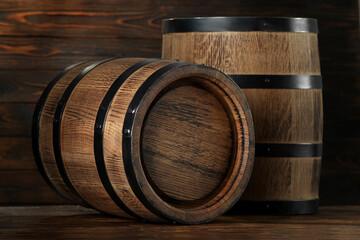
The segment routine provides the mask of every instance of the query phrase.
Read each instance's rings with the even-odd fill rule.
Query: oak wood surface
[[[250,0],[224,1],[181,1],[177,0],[167,1],[158,1],[154,2],[149,0],[143,1],[133,1],[93,0],[89,5],[86,1],[68,2],[55,1],[50,3],[45,2],[38,6],[35,0],[27,1],[18,1],[14,4],[7,0],[1,3],[2,17],[1,34],[7,36],[29,36],[86,37],[91,35],[97,38],[131,37],[148,38],[161,38],[158,33],[161,28],[161,22],[162,18],[177,17],[210,16],[214,15],[223,16],[257,16],[261,15],[274,16],[291,16],[298,15],[305,17],[312,17],[316,16],[322,20],[321,28],[351,31],[353,22],[357,17],[357,12],[348,10],[355,5],[356,0],[352,0],[342,4],[335,0],[327,4],[318,3],[314,4],[310,1],[298,2],[294,1],[277,3],[278,8],[274,9],[270,3],[262,0],[260,8],[258,3]],[[343,25],[335,24],[340,16],[343,20]],[[299,8],[303,10],[299,15]],[[238,8],[240,4],[243,8]],[[67,31],[59,31],[65,29]]]
[[[0,196],[3,205],[21,205],[38,202],[38,204],[45,204],[49,202],[53,202],[55,204],[69,204],[71,203],[60,197],[51,189],[49,187],[43,179],[38,169],[20,170],[5,169],[0,171]]]
[[[252,112],[255,128],[256,141],[260,143],[322,143],[323,127],[322,120],[323,116],[322,107],[322,89],[313,90],[283,89],[242,89],[246,97]]]
[[[79,200],[73,195],[65,184],[61,176],[57,166],[53,145],[54,140],[53,131],[54,117],[57,106],[61,98],[68,86],[77,75],[82,72],[83,69],[95,62],[86,62],[73,68],[66,72],[64,76],[59,79],[54,86],[50,91],[44,102],[42,102],[42,110],[38,113],[39,115],[37,125],[38,123],[38,140],[39,158],[41,158],[36,161],[40,161],[44,168],[45,174],[53,184],[56,190],[60,192],[60,194],[75,203],[79,203]]]
[[[55,204],[64,203],[69,203],[61,198],[48,187],[39,174],[32,156],[31,149],[31,139],[26,137],[19,138],[17,137],[0,137],[0,144],[2,147],[2,157],[8,161],[2,161],[0,166],[2,170],[0,184],[0,191],[2,194],[2,205],[8,205],[34,203],[40,203],[45,204],[50,201]],[[358,159],[353,156],[359,154],[359,147],[360,142],[356,139],[340,139],[338,140],[331,140],[327,141],[326,146],[328,150],[324,157],[329,160],[322,162],[322,174],[320,183],[322,198],[319,204],[333,203],[344,202],[344,204],[352,204],[353,199],[353,195],[359,196],[360,190],[351,184],[342,184],[342,182],[353,183],[357,186],[360,186],[360,182],[358,178],[359,167],[356,167]],[[344,153],[336,151],[336,147],[342,144],[347,147],[343,149]],[[333,192],[338,193],[334,197]],[[44,196],[40,200],[39,196]]]
[[[167,92],[152,106],[143,128],[143,160],[149,176],[160,191],[167,197],[182,201],[191,201],[200,200],[216,190],[225,178],[232,164],[232,127],[223,105],[214,95],[202,88],[191,86],[181,86]],[[163,164],[163,168],[159,168],[159,161]],[[176,139],[172,138],[175,133]]]
[[[27,137],[0,137],[0,153],[1,159],[7,159],[7,161],[0,161],[0,170],[37,170],[36,164],[34,160],[33,162],[31,143],[31,138]]]
[[[195,223],[204,222],[208,222],[221,212],[230,207],[243,192],[251,172],[252,167],[254,136],[250,113],[244,97],[232,80],[219,71],[200,65],[186,65],[182,68],[178,68],[162,77],[153,85],[149,94],[151,101],[143,100],[141,106],[144,106],[142,111],[138,110],[141,115],[137,117],[134,124],[141,124],[145,115],[145,110],[150,106],[151,102],[165,89],[173,86],[168,84],[169,80],[173,80],[172,84],[188,84],[202,87],[210,92],[218,98],[222,103],[228,114],[233,130],[233,153],[232,168],[229,169],[226,178],[217,190],[213,192],[206,198],[193,204],[186,203],[185,201],[173,201],[162,197],[160,201],[156,198],[152,203],[159,209],[164,209],[164,214],[178,215],[182,217],[175,221],[184,223],[189,222]],[[143,164],[143,159],[141,159],[141,154],[139,140],[135,140],[141,138],[140,128],[135,128],[133,132],[134,139],[133,144],[135,164]],[[136,174],[143,183],[149,177],[142,173],[136,170]],[[145,196],[152,195],[152,189],[146,186],[143,189]],[[202,128],[203,126],[199,120],[198,131],[197,135],[202,134]],[[217,128],[215,120],[209,128]],[[221,151],[222,146],[217,146],[217,149]],[[191,214],[187,213],[187,209],[191,209]],[[197,117],[190,121],[198,121]],[[216,167],[210,164],[211,168],[216,169]],[[194,156],[202,153],[196,152]],[[171,109],[165,109],[165,113]],[[211,143],[211,139],[205,139]],[[175,140],[180,142],[185,140],[177,140]],[[219,154],[214,154],[215,158]],[[209,159],[209,164],[213,159]],[[183,216],[186,221],[181,219]],[[185,116],[179,115],[180,118]],[[176,135],[173,136],[178,139]]]
[[[279,32],[249,31],[216,31],[214,32],[179,32],[163,34],[162,57],[203,64],[218,68],[227,74],[244,75],[321,75],[320,67],[317,33]],[[308,143],[322,143],[323,120],[322,105],[322,90],[276,89],[249,89],[242,89],[250,107],[254,121],[256,139],[256,143],[277,143],[281,144]],[[252,176],[242,199],[252,201],[283,201],[312,200],[318,198],[320,167],[320,159],[308,158],[278,158],[272,157],[264,158],[256,157],[254,169]]]
[[[360,237],[360,208],[356,206],[343,206],[321,207],[318,214],[302,216],[264,216],[230,215],[221,217],[211,223],[193,226],[168,225],[144,223],[134,220],[128,220],[101,215],[92,210],[77,206],[35,206],[33,207],[0,207],[0,238],[5,239],[47,239],[51,238],[66,239],[120,239],[196,239],[200,238],[213,239],[319,239],[333,240],[346,239],[352,240]]]
[[[321,158],[277,158],[275,162],[271,159],[262,157],[256,157],[253,173],[250,180],[247,188],[242,198],[245,199],[254,200],[279,201],[277,200],[288,201],[298,200],[300,201],[318,198],[320,176],[321,162]],[[238,202],[239,206],[241,206],[241,202]]]
[[[96,164],[94,152],[94,133],[93,131],[98,110],[102,101],[110,87],[117,77],[127,69],[142,60],[135,58],[133,59],[116,59],[102,64],[85,75],[74,89],[69,98],[65,108],[61,122],[60,138],[60,142],[62,153],[62,158],[68,175],[72,184],[83,199],[92,206],[105,212],[129,218],[133,218],[117,206],[113,200],[108,195],[102,184],[101,180],[98,174]]]
[[[317,34],[313,33],[264,32],[241,32],[224,31],[220,32],[197,32],[169,33],[163,34],[162,58],[169,59],[177,59],[187,62],[201,63],[206,65],[215,67],[228,74],[249,74],[294,75],[298,74],[313,75],[320,75],[320,65],[318,53],[318,49]]]
[[[105,124],[103,143],[104,150],[104,159],[109,178],[114,187],[117,194],[123,196],[122,199],[125,204],[129,206],[134,213],[154,221],[164,221],[146,208],[142,202],[138,198],[130,186],[125,170],[123,159],[123,141],[121,133],[123,130],[123,125],[128,107],[135,93],[146,79],[157,70],[170,64],[170,61],[158,61],[146,65],[138,71],[134,72],[122,85],[120,91],[115,95],[107,114],[107,118]]]
[[[126,70],[143,59],[133,58],[135,59],[116,59],[112,61],[104,63],[87,74],[76,87],[70,97],[64,111],[61,127],[61,142],[62,156],[66,169],[68,175],[72,183],[84,200],[93,206],[105,212],[130,218],[130,216],[117,206],[107,193],[103,186],[98,174],[97,169],[94,152],[93,131],[95,124],[96,116],[102,101],[113,82]],[[128,185],[127,189],[129,193],[122,191],[123,199],[131,209],[137,213],[136,209],[139,208],[145,212],[143,216],[155,221],[159,219],[146,209],[142,205],[133,193],[129,202],[127,202],[127,197],[132,191]],[[115,134],[121,136],[122,130],[116,132],[112,132],[111,135]],[[124,179],[126,174],[122,175],[117,175],[116,177]],[[132,89],[129,85],[129,91],[136,91],[137,88]],[[121,114],[120,109],[115,109],[117,114]],[[143,72],[144,81],[146,75]],[[88,185],[92,185],[91,189]]]
[[[0,109],[1,113],[0,118],[0,135],[5,136],[9,136],[16,137],[14,136],[22,137],[31,135],[31,122],[33,111],[35,107],[35,103],[7,103],[3,104],[0,104]]]
[[[14,117],[2,118],[0,136],[4,133],[12,139],[7,151],[7,138],[0,137],[4,152],[0,161],[5,171],[10,164],[12,169],[20,169],[33,163],[32,156],[25,152],[31,152],[30,140],[18,136],[30,136],[30,131],[32,107],[27,104],[34,104],[49,81],[62,69],[70,64],[84,60],[105,58],[117,55],[122,56],[159,57],[161,48],[161,19],[169,17],[222,16],[286,16],[313,17],[319,20],[319,46],[324,89],[324,157],[320,187],[321,204],[360,204],[359,181],[359,153],[356,148],[359,144],[358,121],[360,117],[359,84],[359,9],[357,0],[298,1],[294,0],[281,0],[276,2],[276,8],[272,1],[234,0],[236,1],[203,0],[193,1],[189,0],[151,1],[84,0],[72,1],[3,0],[0,4],[0,94],[1,115]],[[39,202],[57,203],[63,201],[59,198],[37,198],[41,191],[50,192],[39,177],[33,184],[40,190],[29,191],[25,180],[17,185],[20,198],[12,198],[0,199],[0,204],[8,204],[12,201],[32,204]],[[3,179],[4,183],[0,191],[5,195],[10,191],[6,184],[11,185],[11,175],[7,175],[9,180]],[[16,176],[21,176],[21,172],[11,171]],[[23,147],[18,152],[13,146]],[[8,124],[12,131],[7,130]]]
[[[22,37],[10,38],[12,37],[0,37],[0,53],[3,58],[0,58],[0,69],[25,70],[33,70],[56,69],[60,70],[71,64],[89,60],[96,60],[113,57],[160,57],[161,42],[160,40],[136,38],[128,39],[95,39],[90,37],[85,39],[61,38],[44,38]],[[37,100],[33,99],[34,103]]]
[[[205,66],[157,59],[147,60],[146,66],[143,58],[116,58],[95,63],[89,62],[77,66],[68,71],[52,88],[44,104],[39,123],[39,150],[46,174],[58,190],[68,198],[77,202],[74,196],[94,208],[103,212],[128,218],[136,217],[156,222],[168,220],[186,223],[198,223],[210,221],[227,210],[242,194],[251,172],[254,152],[254,135],[250,112],[243,95],[237,86],[230,78],[219,71]],[[124,135],[123,130],[128,114],[134,114],[134,126],[130,128],[131,135]],[[125,153],[128,149],[125,144],[124,136],[130,137],[131,151],[128,157]],[[103,122],[98,122],[97,118],[104,107],[107,112]],[[128,111],[129,105],[140,97],[139,106],[132,106],[136,111]],[[114,96],[106,107],[101,104],[110,94]],[[103,139],[100,152],[95,144],[99,137]],[[167,200],[157,193],[157,189],[172,197]],[[150,152],[160,156],[174,152],[165,158],[157,157],[153,160]],[[99,136],[94,130],[104,126],[103,134]],[[113,88],[114,82],[121,80],[118,90]],[[191,150],[198,141],[202,142],[199,149]],[[122,79],[125,74],[134,69],[133,73]],[[130,176],[128,171],[134,171],[135,178]],[[170,129],[178,123],[181,127]],[[168,142],[176,143],[162,147]],[[226,140],[219,145],[220,138]],[[104,161],[104,167],[100,165],[99,161]],[[183,159],[177,156],[181,151]],[[133,184],[139,184],[139,191]],[[60,141],[55,141],[58,133]],[[193,137],[195,133],[197,137],[194,142]],[[61,123],[57,129],[56,122]],[[195,206],[187,204],[196,202]],[[99,153],[103,156],[104,160],[99,157]],[[158,131],[166,133],[158,135]],[[176,163],[170,165],[166,161]],[[165,171],[170,173],[164,177]],[[108,186],[103,183],[108,180]],[[109,184],[114,190],[110,190]]]

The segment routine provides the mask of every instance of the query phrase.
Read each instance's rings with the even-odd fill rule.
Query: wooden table
[[[261,216],[229,215],[223,216],[208,224],[187,226],[183,225],[163,225],[124,219],[102,215],[93,210],[77,206],[40,206],[18,207],[0,207],[0,239],[98,239],[182,239],[199,239],[203,240],[214,239],[299,239],[348,239],[355,240],[360,239],[360,206],[341,206],[321,207],[318,213],[313,215],[293,216]]]

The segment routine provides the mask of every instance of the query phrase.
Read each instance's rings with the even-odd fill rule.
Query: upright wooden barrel
[[[137,218],[157,222],[195,224],[209,221],[228,210],[241,196],[250,177],[254,155],[254,136],[251,115],[245,98],[235,82],[220,71],[206,66],[158,59],[118,58],[94,62],[82,63],[67,68],[49,84],[40,99],[35,112],[33,126],[33,138],[34,155],[40,170],[47,182],[63,196],[83,205],[92,207],[103,212],[128,218]]]
[[[205,64],[219,69],[232,77],[242,89],[246,97],[253,115],[255,129],[256,145],[254,171],[248,186],[240,202],[236,206],[233,211],[241,211],[277,214],[306,214],[316,212],[318,204],[318,193],[322,148],[323,115],[322,106],[322,83],[320,71],[317,36],[318,29],[316,20],[303,18],[268,18],[246,17],[212,17],[208,18],[188,18],[163,20],[163,38],[162,57],[166,59],[178,59],[182,61]]]

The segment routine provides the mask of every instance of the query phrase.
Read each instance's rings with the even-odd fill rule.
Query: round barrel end
[[[200,65],[181,63],[173,63],[157,71],[144,82],[135,95],[128,109],[124,124],[123,139],[124,162],[132,188],[145,206],[157,215],[174,222],[185,224],[196,224],[210,221],[227,211],[241,196],[249,179],[252,170],[254,153],[254,135],[251,115],[245,99],[240,89],[229,77],[217,70]]]

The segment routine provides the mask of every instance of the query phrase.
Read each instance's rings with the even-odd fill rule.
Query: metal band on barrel
[[[263,143],[256,143],[255,150],[255,156],[258,157],[321,157],[322,155],[322,144],[320,143],[313,143],[291,144],[285,144]]]
[[[318,25],[316,19],[308,18],[297,18],[275,17],[197,17],[193,18],[176,18],[163,20],[163,33],[196,32],[211,32],[234,31],[251,31],[274,32],[305,32],[318,33]]]
[[[39,148],[39,139],[40,121],[41,115],[47,99],[51,91],[58,81],[64,76],[71,70],[76,67],[86,62],[84,61],[70,66],[66,68],[51,81],[44,90],[37,103],[34,111],[32,125],[32,145],[34,158],[39,171],[42,176],[46,182],[55,192],[66,200],[71,201],[71,200],[64,196],[56,187],[52,182],[46,172],[41,156]]]
[[[322,89],[322,77],[319,75],[229,75],[238,85],[241,88],[247,88],[268,89]]]
[[[113,83],[109,89],[102,102],[99,108],[96,119],[95,123],[94,132],[94,149],[96,164],[99,176],[105,189],[113,201],[122,209],[133,216],[140,219],[140,217],[128,208],[118,195],[111,183],[106,166],[104,156],[103,140],[104,138],[104,129],[106,122],[107,115],[113,100],[123,83],[135,72],[141,68],[146,65],[158,61],[162,61],[159,59],[148,59],[137,63],[122,73]]]
[[[90,65],[84,69],[81,73],[76,76],[68,86],[65,91],[58,103],[54,116],[53,127],[53,143],[54,155],[59,172],[65,184],[69,189],[72,194],[84,204],[93,208],[96,209],[95,207],[91,205],[80,195],[71,182],[69,177],[66,171],[62,157],[61,151],[60,138],[61,122],[64,110],[70,96],[73,91],[77,85],[83,78],[87,74],[98,66],[116,58],[112,58],[103,60]]]

